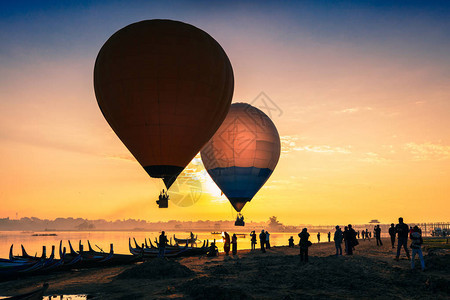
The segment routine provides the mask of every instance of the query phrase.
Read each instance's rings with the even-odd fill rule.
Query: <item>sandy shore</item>
[[[450,250],[440,250],[424,251],[427,271],[421,272],[418,260],[414,271],[410,269],[410,262],[405,256],[398,262],[394,260],[395,254],[388,240],[384,240],[384,246],[377,247],[375,241],[361,241],[353,256],[336,257],[333,243],[314,244],[310,249],[310,263],[301,263],[298,254],[300,248],[273,247],[264,254],[259,251],[242,250],[235,256],[220,256],[215,258],[201,257],[182,258],[163,262],[155,260],[140,265],[80,270],[35,277],[0,283],[0,295],[12,295],[28,291],[47,282],[51,285],[46,295],[65,294],[88,294],[97,299],[259,299],[296,299],[303,298],[326,299],[362,299],[450,299]]]

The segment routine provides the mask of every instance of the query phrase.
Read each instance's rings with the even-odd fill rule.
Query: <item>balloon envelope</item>
[[[230,106],[234,87],[233,71],[227,55],[218,43],[207,33],[189,24],[168,20],[148,20],[126,26],[112,35],[102,47],[96,59],[94,71],[94,87],[98,104],[105,118],[114,131],[151,177],[162,178],[168,188],[184,168],[212,136],[225,118]]]
[[[245,103],[235,103],[231,105],[230,110],[226,118],[215,134],[201,151],[201,157],[207,171],[218,186],[227,197],[235,209],[240,212],[246,203],[250,201],[271,175],[279,159],[280,153],[280,139],[276,128],[270,118],[257,108]]]

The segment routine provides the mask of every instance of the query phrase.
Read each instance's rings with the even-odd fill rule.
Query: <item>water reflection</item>
[[[44,295],[43,300],[82,300],[91,299],[87,296],[89,295],[54,295],[50,296],[45,296]]]

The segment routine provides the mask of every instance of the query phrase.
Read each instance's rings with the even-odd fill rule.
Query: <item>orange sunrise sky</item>
[[[149,221],[186,220],[234,220],[237,214],[203,168],[199,155],[195,158],[181,176],[180,195],[173,194],[174,200],[185,197],[178,205],[169,202],[169,209],[158,209],[155,202],[163,185],[161,180],[150,178],[110,128],[98,107],[93,88],[93,71],[95,59],[102,45],[114,32],[127,25],[141,20],[158,18],[184,21],[205,30],[221,44],[231,61],[235,78],[234,102],[251,103],[269,115],[278,129],[282,146],[280,160],[271,177],[242,212],[248,221],[267,221],[273,214],[284,224],[326,224],[365,223],[375,218],[384,223],[395,222],[401,215],[407,222],[448,221],[450,186],[450,26],[447,7],[416,4],[405,5],[380,2],[336,4],[321,2],[267,2],[264,6],[254,2],[193,2],[181,1],[157,3],[145,1],[124,5],[114,1],[83,2],[56,6],[51,4],[21,6],[13,2],[0,5],[0,218],[35,217],[52,219],[58,217],[79,217],[93,219],[144,219]],[[191,195],[189,184],[201,190],[201,194]]]

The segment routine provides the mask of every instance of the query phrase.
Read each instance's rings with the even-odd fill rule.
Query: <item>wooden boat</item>
[[[169,245],[165,247],[165,256],[167,257],[188,256],[192,256],[204,254],[208,251],[209,241],[205,240],[201,247],[189,247],[187,243],[184,247],[179,245],[171,246]],[[151,247],[145,247],[145,243],[139,246],[136,241],[134,237],[133,239],[135,244],[135,248],[131,247],[131,239],[129,239],[129,245],[130,251],[133,255],[137,255],[139,253],[143,253],[144,258],[157,257],[159,253],[159,243],[155,239],[156,247],[150,242]]]
[[[119,254],[115,254],[113,248],[113,244],[110,244],[110,253],[113,253],[112,257],[106,261],[102,262],[109,265],[128,264],[136,262],[142,259],[143,255],[139,255]],[[87,242],[88,244],[88,252],[93,253],[97,255],[104,255],[107,253],[103,252],[99,252],[92,249],[89,239]]]
[[[45,292],[48,288],[48,283],[45,283],[42,287],[27,293],[9,297],[3,298],[1,299],[6,300],[39,300],[43,299],[44,294]]]
[[[8,259],[0,259],[0,280],[8,280],[16,278],[20,276],[34,272],[42,268],[44,261],[12,261]]]
[[[21,245],[22,252],[22,256],[14,256],[13,253],[13,245],[11,245],[9,256],[10,260],[12,261],[21,262],[19,261],[26,262],[31,262],[42,261],[42,266],[38,269],[40,270],[38,271],[51,269],[63,263],[58,261],[60,260],[55,260],[54,255],[55,257],[55,246],[52,246],[52,251],[50,257],[46,258],[46,248],[44,245],[41,257],[31,256],[27,253],[23,245]],[[34,270],[37,271],[39,270]]]
[[[129,238],[129,249],[131,254],[136,255],[142,255],[143,258],[153,258],[158,256],[159,254],[159,249],[157,248],[146,248],[144,243],[140,246],[139,246],[134,238],[133,237],[135,244],[135,248],[134,249],[131,245],[131,238]],[[167,248],[165,250],[165,257],[174,257],[179,256],[184,252],[186,251],[186,247],[179,247],[175,249],[171,249]]]
[[[196,243],[197,239],[197,235],[193,238],[180,239],[175,237],[175,234],[174,237],[173,235],[174,239],[174,240],[176,244],[184,244],[188,243],[191,244]]]

